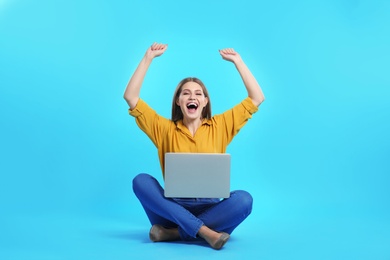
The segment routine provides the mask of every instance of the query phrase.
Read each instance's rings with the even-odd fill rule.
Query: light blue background
[[[194,257],[210,254],[213,258],[231,256],[264,259],[390,259],[390,159],[390,81],[389,77],[390,59],[390,2],[361,0],[297,1],[106,1],[62,1],[0,0],[0,259],[125,259],[136,256],[151,257],[156,254],[180,259],[191,250]],[[250,190],[255,200],[253,213],[234,234],[233,238],[220,253],[207,248],[176,244],[152,244],[146,241],[149,224],[131,189],[131,180],[139,172],[151,173],[162,181],[156,150],[127,113],[127,106],[122,97],[127,82],[146,49],[154,41],[169,43],[168,51],[152,63],[140,95],[162,115],[169,117],[173,90],[182,78],[192,75],[201,78],[209,89],[214,113],[221,113],[242,100],[247,94],[233,65],[219,58],[218,49],[232,47],[239,52],[262,86],[266,99],[259,110],[227,149],[232,155],[232,188]]]

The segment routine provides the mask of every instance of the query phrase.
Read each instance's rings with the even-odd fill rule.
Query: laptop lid
[[[184,198],[228,198],[230,195],[230,154],[223,153],[165,153],[165,166],[164,193],[165,197]]]

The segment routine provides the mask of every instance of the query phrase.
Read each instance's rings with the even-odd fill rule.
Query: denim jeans
[[[135,194],[141,203],[152,225],[159,224],[167,228],[178,228],[180,236],[182,240],[191,240],[195,239],[200,228],[204,225],[218,232],[225,232],[231,234],[236,227],[251,213],[253,200],[251,195],[248,192],[240,190],[232,191],[229,198],[225,199],[191,198],[165,198],[163,189],[156,179],[148,174],[142,173],[133,178],[133,189]]]

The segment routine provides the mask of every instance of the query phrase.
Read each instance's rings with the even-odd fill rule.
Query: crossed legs
[[[206,240],[214,249],[219,249],[226,243],[229,238],[229,234],[251,213],[252,205],[252,198],[250,194],[244,191],[232,191],[230,198],[220,201],[211,203],[207,206],[202,205],[202,211],[199,212],[198,202],[195,198],[192,206],[187,204],[183,206],[178,202],[169,198],[165,198],[163,189],[155,178],[147,174],[138,174],[133,181],[133,190],[140,201],[152,225],[150,232],[150,239],[156,242],[160,241],[183,240],[192,240],[200,237]]]

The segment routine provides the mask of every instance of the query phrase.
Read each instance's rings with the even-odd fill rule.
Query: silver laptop
[[[180,198],[228,198],[230,195],[230,154],[223,153],[165,153],[165,176],[164,183],[165,197]]]

